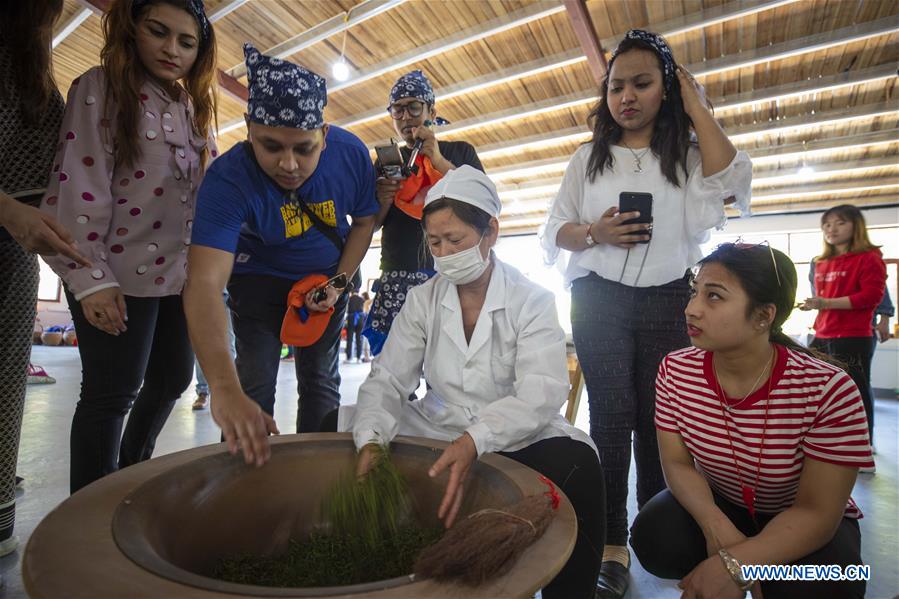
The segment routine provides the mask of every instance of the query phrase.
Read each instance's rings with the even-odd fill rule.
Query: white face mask
[[[489,260],[484,258],[480,252],[480,241],[471,248],[446,256],[434,257],[435,267],[438,273],[457,285],[462,285],[472,282],[482,275],[489,265]]]

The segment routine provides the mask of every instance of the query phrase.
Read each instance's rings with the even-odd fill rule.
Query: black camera
[[[404,163],[400,149],[396,141],[392,139],[390,145],[376,146],[375,149],[378,161],[378,176],[393,180],[404,180],[411,174]]]

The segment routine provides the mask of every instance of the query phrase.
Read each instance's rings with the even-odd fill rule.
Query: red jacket
[[[886,279],[886,269],[881,253],[877,248],[859,253],[848,253],[825,260],[818,260],[815,265],[814,282],[815,296],[829,298],[849,297],[852,309],[828,309],[819,311],[814,324],[816,338],[870,337],[873,333],[872,324],[873,314],[883,297]]]

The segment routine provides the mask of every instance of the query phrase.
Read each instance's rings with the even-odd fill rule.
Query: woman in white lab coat
[[[450,527],[461,505],[467,472],[479,455],[494,451],[538,470],[562,489],[571,501],[579,521],[578,541],[567,565],[543,591],[543,597],[593,597],[604,539],[604,502],[603,479],[596,451],[588,435],[567,423],[559,413],[569,389],[564,334],[558,323],[553,295],[496,258],[491,249],[497,240],[500,200],[489,177],[467,165],[449,172],[429,191],[421,224],[439,276],[410,291],[381,353],[373,362],[371,373],[359,389],[357,406],[340,408],[338,430],[352,431],[359,454],[359,474],[370,468],[374,445],[388,443],[398,434],[420,436],[453,442],[429,470],[432,477],[449,470],[449,482],[437,515]],[[423,400],[407,400],[418,387],[422,373],[430,386]]]

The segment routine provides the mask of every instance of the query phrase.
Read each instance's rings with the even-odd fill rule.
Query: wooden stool
[[[565,418],[574,426],[579,406],[580,397],[583,391],[584,386],[583,373],[574,349],[573,343],[566,343],[567,359],[570,389],[566,406]]]

